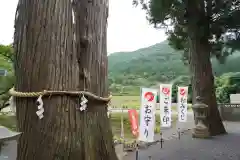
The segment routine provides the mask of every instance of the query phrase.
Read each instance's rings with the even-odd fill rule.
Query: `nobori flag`
[[[146,88],[142,88],[141,102],[140,115],[140,121],[139,134],[139,138],[137,138],[141,141],[148,142],[154,142],[154,138],[155,120],[156,103],[157,97],[157,91],[156,89]]]
[[[178,87],[178,95],[177,93],[178,101],[178,121],[181,122],[186,122],[187,120],[187,111],[188,103],[187,105],[188,93],[188,87],[186,86],[182,87]]]
[[[160,112],[161,126],[164,127],[171,127],[171,118],[172,110],[171,112],[172,100],[172,84],[161,84],[160,87],[160,102],[159,100],[160,106]]]

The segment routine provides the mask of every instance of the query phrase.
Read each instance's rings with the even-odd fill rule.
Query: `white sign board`
[[[230,103],[233,104],[240,104],[240,94],[230,94]]]
[[[141,141],[148,142],[154,142],[154,138],[155,120],[156,105],[157,95],[157,91],[156,89],[146,88],[142,88],[141,94],[142,92],[141,99],[140,118],[140,122],[139,135],[138,139]]]
[[[172,97],[172,84],[161,84],[160,87],[160,93],[159,91],[160,97],[160,112],[161,126],[164,127],[171,127],[171,113]]]
[[[7,70],[3,69],[0,69],[0,76],[6,76],[7,74]]]
[[[186,86],[184,87],[178,87],[177,98],[178,96],[178,121],[181,122],[186,122],[187,120],[187,109],[188,105],[187,101],[188,95],[188,87]]]

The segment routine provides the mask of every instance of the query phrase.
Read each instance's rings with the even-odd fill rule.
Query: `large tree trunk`
[[[107,66],[108,61],[107,52],[107,29],[108,7],[108,0],[74,0],[74,9],[76,24],[75,23],[76,41],[76,45],[78,61],[79,68],[80,89],[83,90],[89,91],[97,95],[104,97],[108,96],[107,83],[108,73]],[[108,120],[107,113],[107,105],[94,100],[90,100],[87,114],[85,116],[85,126],[83,132],[85,138],[84,143],[85,150],[89,151],[85,155],[85,159],[90,160],[116,160],[117,158],[114,147],[112,145],[112,135]]]
[[[215,91],[214,84],[214,78],[212,73],[212,69],[210,59],[210,55],[209,51],[205,50],[206,45],[205,45],[201,42],[198,40],[191,39],[190,42],[190,52],[191,56],[190,60],[190,64],[192,75],[192,81],[193,95],[202,97],[203,99],[203,103],[207,104],[209,107],[209,115],[207,121],[208,126],[209,124],[209,130],[211,134],[211,135],[215,135],[227,133],[226,132],[222,122],[217,106]],[[193,97],[194,99],[197,97]]]
[[[193,102],[195,102],[196,96],[203,98],[203,103],[207,104],[209,108],[209,115],[207,119],[207,123],[209,127],[210,135],[217,135],[226,133],[225,129],[220,116],[217,105],[215,92],[214,81],[214,77],[212,72],[212,68],[210,58],[210,53],[211,49],[208,41],[209,37],[209,17],[206,16],[205,10],[205,6],[204,1],[193,0],[189,0],[187,10],[188,22],[188,26],[189,44],[190,50],[189,54],[190,68],[192,75]]]
[[[16,15],[14,45],[16,55],[15,59],[16,91],[30,92],[48,90],[81,90],[85,88],[94,93],[101,96],[107,96],[106,82],[107,72],[106,39],[106,17],[102,13],[106,11],[106,4],[101,4],[96,0],[95,4],[100,4],[100,7],[97,6],[91,13],[86,10],[83,11],[83,17],[91,22],[93,17],[92,13],[96,16],[94,20],[100,23],[93,23],[89,24],[88,33],[92,33],[90,43],[91,48],[85,51],[79,51],[74,48],[81,43],[75,43],[74,36],[75,28],[72,19],[72,11],[73,5],[70,0],[52,0],[48,1],[38,0],[19,0],[19,4]],[[87,112],[79,112],[75,108],[79,106],[79,102],[78,97],[60,96],[43,97],[44,107],[44,118],[39,120],[36,114],[37,108],[35,98],[16,98],[18,129],[23,133],[19,140],[17,160],[103,160],[113,160],[117,159],[112,140],[112,134],[106,111],[106,104],[91,100],[89,100]],[[78,60],[76,50],[81,56]],[[85,1],[90,3],[90,0],[81,0],[81,2]],[[89,78],[83,80],[84,76]],[[81,24],[83,28],[87,26]],[[80,74],[83,70],[85,74]]]

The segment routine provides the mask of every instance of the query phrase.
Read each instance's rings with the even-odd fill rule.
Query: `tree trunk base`
[[[227,134],[227,133],[223,124],[220,118],[219,122],[218,120],[217,122],[217,118],[216,120],[212,121],[209,126],[209,131],[211,136],[215,136],[220,135]]]

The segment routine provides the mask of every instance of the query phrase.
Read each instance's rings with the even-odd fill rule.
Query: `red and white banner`
[[[186,122],[187,120],[187,109],[188,105],[187,101],[188,97],[188,87],[186,86],[182,87],[178,87],[178,95],[177,93],[178,101],[178,121],[181,122]]]
[[[132,110],[128,110],[129,119],[131,124],[131,128],[132,134],[136,137],[137,137],[139,132],[138,121],[138,114],[136,110],[134,109],[130,109]]]
[[[156,105],[157,97],[157,91],[156,89],[146,88],[142,88],[141,94],[142,92],[141,99],[140,118],[140,124],[139,135],[139,139],[140,141],[149,142],[154,142],[154,138],[155,120]]]
[[[172,84],[161,84],[160,87],[160,93],[159,97],[160,99],[159,104],[160,102],[160,112],[161,126],[164,127],[171,127],[171,118],[172,110],[171,112],[172,100]]]

